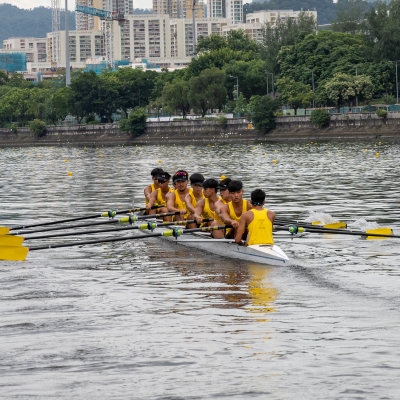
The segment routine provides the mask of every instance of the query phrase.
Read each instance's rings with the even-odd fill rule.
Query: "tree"
[[[39,138],[45,135],[46,131],[46,126],[44,122],[38,119],[34,119],[34,120],[30,122],[29,126],[30,130],[34,133],[37,138]]]
[[[328,110],[324,109],[316,109],[311,112],[310,121],[314,124],[318,126],[319,128],[323,128],[329,125],[330,117]]]
[[[164,102],[171,111],[174,112],[181,111],[183,118],[186,118],[187,113],[190,109],[189,98],[189,86],[187,82],[182,80],[178,80],[171,83],[167,83],[163,90],[163,94]]]
[[[307,35],[316,32],[317,22],[313,17],[301,12],[297,22],[289,18],[287,21],[282,21],[278,19],[275,24],[270,23],[266,23],[263,29],[263,38],[261,46],[261,58],[266,61],[268,71],[275,74],[279,73],[280,67],[278,61],[278,54],[283,46],[290,46],[302,40]]]
[[[4,72],[5,71],[0,70],[0,86],[7,84],[9,81],[8,75]]]
[[[146,129],[147,114],[145,108],[135,107],[131,112],[128,118],[121,121],[120,126],[120,130],[130,132],[133,137],[138,136],[144,133]]]
[[[332,30],[336,32],[345,32],[351,34],[361,33],[363,28],[364,20],[364,16],[366,12],[370,6],[370,4],[363,0],[338,0],[337,5],[336,13],[336,17],[332,25]]]
[[[21,88],[21,89],[26,88],[32,88],[33,84],[25,79],[23,75],[19,73],[13,73],[7,84],[12,87]]]
[[[29,114],[29,108],[31,105],[31,90],[26,88],[22,89],[15,87],[6,94],[1,98],[1,104],[2,112],[3,116],[11,118],[14,117],[18,118],[20,120],[21,126],[25,126],[25,122],[28,114]]]
[[[190,88],[189,93],[189,101],[192,107],[192,108],[201,110],[202,117],[204,117],[208,109],[221,108],[226,96],[226,90],[224,86],[225,76],[225,72],[215,68],[203,70],[198,77],[192,77],[189,83]]]
[[[275,83],[280,93],[280,99],[282,103],[286,104],[290,104],[294,109],[296,116],[297,114],[297,108],[302,107],[306,108],[309,106],[312,99],[313,93],[310,86],[286,77],[280,79]]]
[[[400,0],[393,0],[388,4],[385,2],[378,0],[365,15],[366,20],[364,29],[365,33],[365,38],[368,48],[369,53],[373,59],[377,61],[384,60],[384,61],[389,60],[395,61],[400,59],[400,27],[399,23],[400,17]]]
[[[278,101],[266,95],[262,96],[255,95],[250,100],[249,109],[252,114],[252,120],[255,127],[258,130],[265,133],[274,128],[274,112],[278,109],[279,105]]]

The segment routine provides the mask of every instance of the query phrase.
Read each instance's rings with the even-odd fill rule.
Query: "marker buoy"
[[[74,175],[73,174],[73,172],[69,171],[68,174],[70,176]]]

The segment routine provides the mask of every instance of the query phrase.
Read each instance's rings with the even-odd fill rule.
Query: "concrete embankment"
[[[210,120],[154,122],[148,122],[146,133],[135,138],[129,134],[119,131],[118,124],[60,126],[47,127],[46,135],[40,138],[36,138],[29,128],[18,128],[15,133],[10,129],[0,129],[0,146],[31,146],[54,145],[124,145],[147,144],[176,143],[206,143],[225,142],[232,143],[288,141],[292,142],[314,140],[383,140],[400,141],[400,113],[389,113],[387,120],[382,120],[374,114],[364,114],[332,115],[329,128],[318,129],[311,123],[308,116],[289,116],[276,118],[276,129],[265,135],[249,127],[247,119],[229,119],[226,124]]]

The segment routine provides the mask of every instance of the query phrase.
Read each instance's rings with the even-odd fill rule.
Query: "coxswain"
[[[151,171],[151,175],[153,182],[153,183],[149,185],[144,189],[144,193],[146,205],[146,207],[148,203],[150,198],[151,193],[157,189],[158,189],[159,186],[158,185],[157,176],[164,171],[163,170],[162,168],[155,168]]]
[[[172,192],[166,195],[167,205],[168,212],[180,212],[180,214],[174,216],[174,220],[180,221],[188,217],[188,212],[185,200],[186,197],[189,192],[188,183],[188,173],[183,170],[179,170],[173,175],[173,180],[176,189]]]
[[[208,179],[203,182],[203,186],[204,198],[198,201],[196,207],[194,214],[194,218],[199,225],[202,224],[202,226],[211,226],[213,221],[203,223],[203,220],[213,218],[216,222],[218,219],[218,215],[215,210],[215,206],[217,202],[221,199],[217,194],[219,183],[214,179]],[[222,222],[219,224],[222,225]]]
[[[243,194],[243,185],[241,181],[237,180],[232,180],[228,185],[228,189],[232,199],[230,202],[220,208],[219,216],[222,221],[227,225],[232,225],[232,229],[227,229],[225,237],[230,238],[235,238],[239,225],[239,221],[242,214],[253,208],[250,202],[242,198]]]
[[[203,183],[205,179],[203,175],[199,173],[193,173],[189,178],[190,183],[191,187],[187,196],[185,197],[186,207],[188,209],[189,213],[187,218],[190,220],[193,220],[198,200],[204,199],[203,188]],[[188,225],[188,228],[195,228],[197,224],[193,223]]]
[[[263,244],[272,245],[274,244],[273,235],[273,223],[275,218],[275,214],[273,211],[263,208],[265,201],[265,192],[260,189],[255,189],[251,194],[251,201],[253,208],[241,215],[238,228],[235,237],[235,242],[240,245],[252,245]],[[243,236],[248,229],[247,239],[245,242],[242,240]]]
[[[166,195],[171,192],[173,192],[173,189],[169,187],[170,180],[171,176],[168,172],[164,171],[158,175],[156,179],[158,183],[159,188],[151,193],[149,201],[146,207],[148,214],[157,213],[164,213],[168,212],[166,205]],[[156,204],[161,207],[156,210],[152,210],[151,207]],[[171,217],[164,217],[164,221],[171,221]]]

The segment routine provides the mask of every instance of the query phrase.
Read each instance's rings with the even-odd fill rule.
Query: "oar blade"
[[[4,235],[0,236],[0,245],[3,246],[20,246],[22,245],[24,241],[24,237],[18,236],[7,235]]]
[[[386,235],[393,235],[393,230],[385,227],[386,228],[379,228],[370,230],[366,230],[367,235],[368,234],[371,234],[371,236],[367,236],[366,239],[368,240],[387,239],[387,237],[373,236],[373,234]]]
[[[26,258],[29,251],[30,250],[26,247],[18,246],[6,246],[0,245],[0,260],[13,261],[24,261]]]
[[[10,228],[4,226],[0,226],[0,235],[7,235],[9,233],[10,229]]]
[[[323,228],[330,229],[345,229],[347,228],[347,224],[344,222],[339,222],[341,221],[333,223],[323,225]]]

